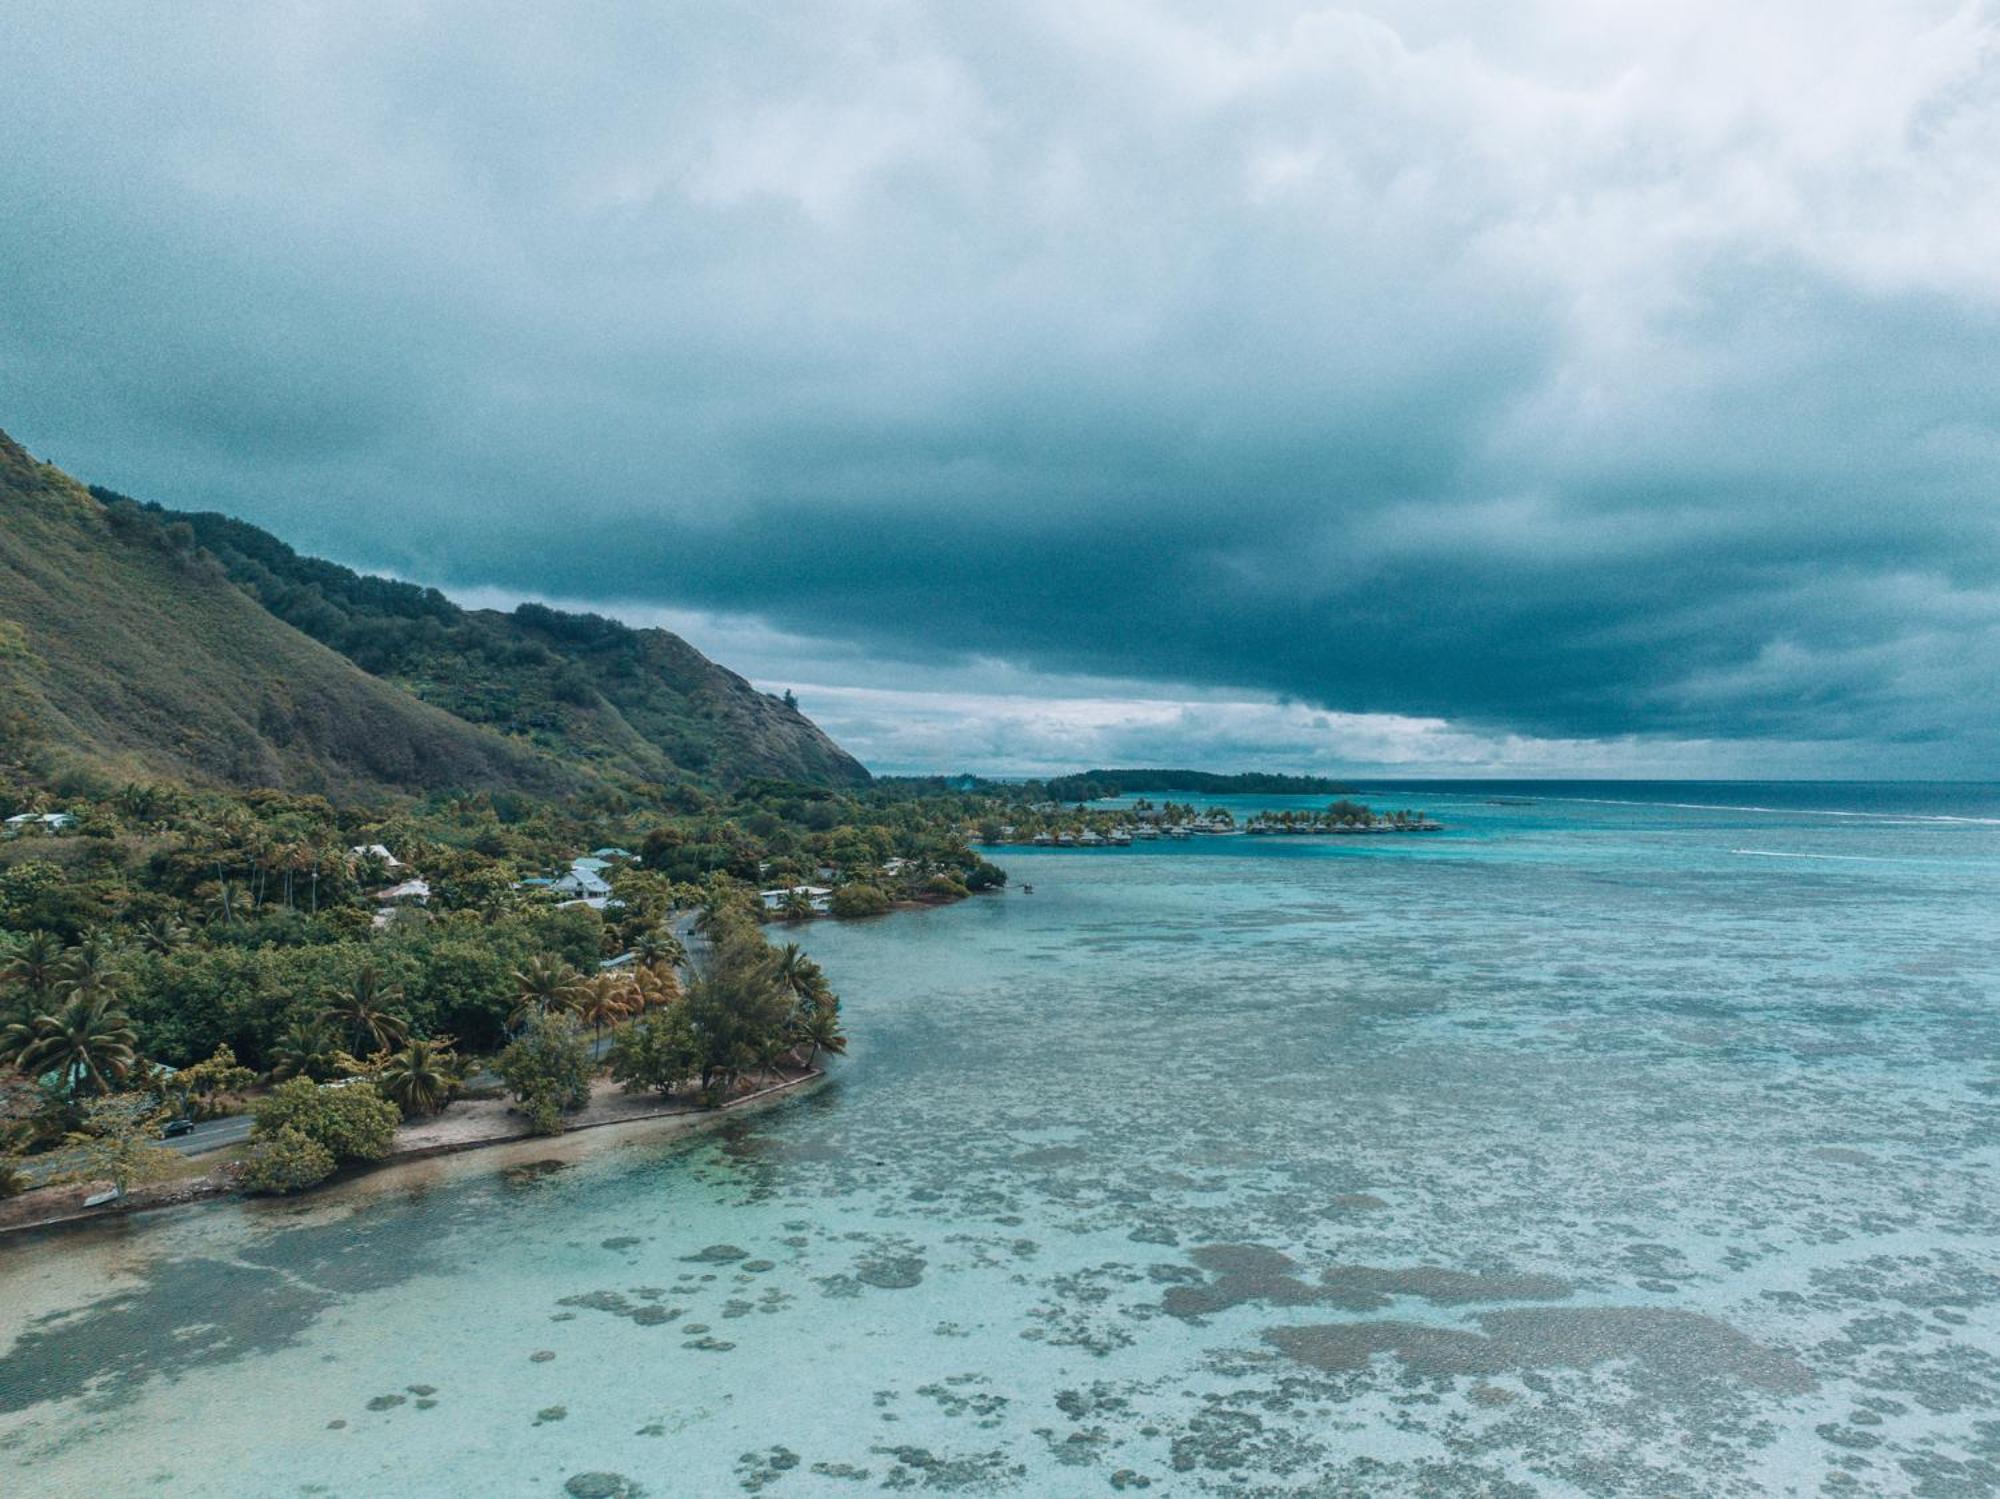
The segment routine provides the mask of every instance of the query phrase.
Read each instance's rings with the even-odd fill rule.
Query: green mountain
[[[128,510],[107,506],[58,469],[39,463],[0,432],[0,760],[49,772],[83,767],[114,775],[320,791],[342,797],[465,786],[560,792],[586,783],[581,773],[529,747],[453,717],[369,675],[266,612],[185,536],[136,519]]]
[[[509,614],[462,610],[438,593],[302,557],[268,533],[218,515],[181,515],[83,486],[0,435],[0,761],[48,772],[83,767],[114,775],[320,791],[337,798],[441,789],[502,789],[552,794],[634,782],[728,786],[764,777],[838,785],[866,783],[869,773],[788,703],[766,696],[669,633],[528,606]]]
[[[693,779],[728,787],[756,777],[842,785],[865,784],[870,774],[791,704],[760,692],[670,632],[526,604],[509,613],[461,608],[436,590],[369,575],[301,554],[259,527],[220,515],[135,506],[137,513],[169,528],[181,527],[268,611],[362,667],[450,713],[597,771],[647,781]],[[92,493],[115,507],[135,503],[101,488]]]

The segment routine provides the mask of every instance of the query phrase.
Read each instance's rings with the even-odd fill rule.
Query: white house
[[[569,872],[553,881],[548,888],[556,895],[587,900],[602,900],[611,894],[611,886],[595,869],[584,867],[589,861],[580,860],[571,867]]]
[[[426,880],[416,877],[377,892],[373,897],[378,903],[391,904],[411,903],[420,905],[427,904],[431,891]]]
[[[399,860],[382,844],[354,845],[349,852],[352,859],[359,861],[372,857],[380,860],[386,868],[393,870],[403,867],[403,862]]]
[[[775,913],[782,910],[790,897],[796,894],[805,896],[816,913],[830,910],[831,888],[814,885],[800,885],[759,891],[759,899],[764,911]]]
[[[66,812],[32,813],[26,812],[7,817],[4,826],[19,833],[35,826],[39,826],[49,831],[62,831],[74,826],[76,818],[71,814]]]

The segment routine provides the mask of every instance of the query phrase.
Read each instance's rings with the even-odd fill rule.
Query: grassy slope
[[[434,590],[371,576],[300,554],[258,527],[219,515],[156,512],[167,523],[186,523],[236,580],[277,616],[438,707],[598,768],[648,780],[698,779],[727,786],[756,776],[852,786],[869,780],[867,771],[797,710],[757,690],[666,630],[631,628],[611,620],[529,606],[510,613],[460,609]]]
[[[0,757],[92,766],[114,773],[322,791],[340,797],[447,787],[559,790],[577,780],[574,772],[486,730],[456,720],[371,676],[261,609],[200,552],[166,545],[159,529],[124,525],[75,481],[33,458],[0,432],[0,722]]]

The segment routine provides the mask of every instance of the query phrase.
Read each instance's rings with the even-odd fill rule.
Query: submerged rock
[[[702,1264],[726,1264],[750,1258],[749,1252],[736,1246],[727,1244],[710,1245],[694,1254],[681,1257],[683,1262]]]
[[[573,1475],[564,1485],[565,1492],[573,1499],[637,1499],[641,1491],[634,1482],[620,1473],[605,1471],[593,1471]]]

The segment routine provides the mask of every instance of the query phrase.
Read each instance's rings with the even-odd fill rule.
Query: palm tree
[[[792,1032],[795,1043],[809,1047],[806,1067],[812,1067],[822,1051],[835,1055],[844,1055],[848,1044],[841,1028],[837,1004],[815,1005],[793,1021]]]
[[[793,921],[809,919],[815,914],[812,898],[801,889],[795,887],[787,891],[780,905],[780,914],[788,921]]]
[[[401,1107],[406,1117],[435,1115],[443,1109],[458,1081],[457,1059],[451,1048],[451,1037],[410,1040],[402,1051],[393,1056],[376,1078],[377,1085],[385,1095]]]
[[[569,964],[545,955],[535,955],[515,976],[518,988],[518,1002],[510,1017],[510,1026],[519,1027],[532,1015],[572,1010],[581,998],[582,976]]]
[[[332,1076],[339,1053],[338,1038],[325,1020],[319,1017],[301,1018],[292,1020],[270,1049],[270,1079],[279,1081],[298,1076],[315,1077]]]
[[[678,937],[666,927],[658,927],[642,933],[635,941],[633,947],[637,963],[643,968],[650,968],[663,963],[677,965],[685,961],[685,949]]]
[[[32,1006],[38,1006],[50,993],[56,980],[64,949],[61,940],[53,933],[44,929],[37,929],[29,933],[24,943],[0,969],[0,983],[19,987],[25,991]]]
[[[101,933],[93,931],[74,947],[68,950],[57,965],[52,992],[57,998],[113,1001],[129,981],[129,975],[121,965],[122,951],[112,940]]]
[[[681,998],[681,986],[674,966],[667,961],[640,967],[633,972],[632,997],[636,1009],[642,1012],[674,1003]]]
[[[18,1055],[18,1066],[30,1076],[53,1070],[62,1076],[72,1093],[87,1079],[99,1095],[113,1092],[112,1081],[124,1079],[136,1062],[136,1035],[128,1015],[117,1007],[109,992],[73,992],[56,1012],[35,1018],[32,1038]]]
[[[226,878],[220,878],[213,886],[208,905],[210,919],[219,921],[226,925],[232,924],[241,919],[243,894]]]
[[[37,1037],[36,1016],[31,1013],[27,1017],[10,1023],[0,1029],[0,1064],[15,1064],[34,1042]]]
[[[139,942],[147,951],[161,955],[169,953],[184,945],[191,937],[190,929],[175,917],[168,915],[143,922],[139,929]]]
[[[804,1008],[821,1007],[831,995],[822,969],[795,943],[788,943],[778,951],[775,979]]]
[[[357,1054],[370,1054],[401,1042],[408,1034],[408,1023],[384,1007],[402,1001],[404,992],[399,984],[385,984],[376,965],[370,962],[357,971],[346,987],[327,990],[322,1018],[333,1025],[344,1029]]]
[[[631,981],[600,972],[591,978],[581,981],[574,1007],[580,1021],[594,1028],[594,1045],[601,1042],[604,1027],[625,1017],[631,1010]]]

